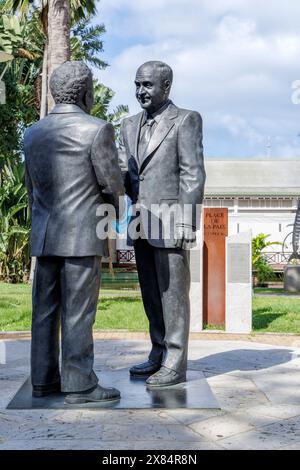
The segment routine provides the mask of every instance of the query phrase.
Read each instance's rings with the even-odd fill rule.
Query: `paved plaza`
[[[0,449],[163,449],[167,450],[186,449],[300,449],[300,340],[290,341],[289,346],[259,342],[252,338],[229,340],[220,334],[217,339],[195,339],[190,340],[189,369],[202,372],[220,408],[216,409],[181,409],[113,410],[105,409],[47,410],[7,410],[6,406],[29,375],[30,340],[11,337],[0,341]],[[96,335],[95,346],[95,368],[101,379],[101,369],[122,369],[145,359],[149,344],[143,339],[130,339],[120,334],[114,336]],[[267,342],[271,343],[271,336],[266,336]]]

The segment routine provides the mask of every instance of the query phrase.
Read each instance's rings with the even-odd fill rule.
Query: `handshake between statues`
[[[116,237],[125,227],[127,242],[135,251],[136,263],[144,308],[149,321],[151,348],[146,362],[133,366],[129,372],[131,377],[144,378],[146,387],[152,389],[172,386],[186,380],[190,306],[189,301],[190,274],[189,265],[189,249],[195,245],[197,229],[199,225],[205,178],[202,143],[202,122],[200,113],[179,108],[169,99],[173,76],[172,70],[167,64],[157,61],[145,62],[137,71],[135,78],[136,97],[142,109],[137,115],[125,118],[121,124],[117,150],[113,125],[91,115],[93,103],[93,84],[91,70],[82,62],[70,61],[59,66],[50,77],[50,89],[56,105],[47,116],[27,129],[24,138],[26,177],[32,219],[31,242],[31,256],[37,257],[32,292],[33,299],[32,318],[31,367],[32,394],[36,398],[59,392],[65,393],[65,404],[114,401],[121,399],[118,389],[102,387],[94,370],[94,354],[92,329],[96,314],[100,287],[101,257],[108,257],[108,236],[112,236],[111,212],[117,216],[112,225]],[[125,195],[130,204],[125,208]]]

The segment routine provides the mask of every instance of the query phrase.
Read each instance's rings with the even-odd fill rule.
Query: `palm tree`
[[[21,17],[31,18],[33,14],[38,13],[43,33],[45,37],[43,56],[42,74],[41,95],[40,118],[44,117],[53,105],[51,93],[48,92],[48,79],[55,67],[62,63],[70,58],[70,30],[72,21],[76,22],[96,13],[96,9],[95,0],[4,0],[4,11],[14,13],[18,12]]]
[[[48,12],[48,77],[51,77],[52,73],[58,66],[67,61],[70,60],[70,33],[71,25],[70,4],[69,0],[48,0],[49,9]],[[48,110],[50,111],[54,105],[54,101],[49,90],[48,91]]]

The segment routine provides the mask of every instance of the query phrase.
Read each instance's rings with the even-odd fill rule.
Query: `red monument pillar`
[[[216,208],[204,208],[204,235],[203,258],[203,324],[216,325],[225,325],[225,240],[228,233],[228,209],[224,208],[220,209]]]

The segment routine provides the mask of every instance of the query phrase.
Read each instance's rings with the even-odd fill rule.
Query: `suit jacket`
[[[96,213],[100,204],[111,203],[118,210],[119,197],[125,192],[122,177],[118,162],[117,150],[114,141],[114,130],[112,125],[100,119],[90,116],[79,107],[71,104],[58,104],[47,117],[28,128],[24,137],[24,146],[26,169],[26,179],[29,195],[32,219],[31,242],[31,256],[61,256],[65,257],[82,256],[108,256],[107,239],[98,239],[95,228],[101,219]]]
[[[141,207],[141,226],[147,228],[143,230],[150,244],[154,246],[167,248],[174,247],[174,227],[181,224],[190,225],[195,229],[198,225],[196,206],[202,204],[206,174],[204,168],[202,138],[202,119],[198,112],[178,108],[171,101],[169,105],[163,112],[152,136],[142,162],[139,162],[138,153],[139,136],[141,125],[146,118],[145,111],[123,120],[120,132],[119,160],[125,183],[126,191],[133,203],[139,203]],[[162,235],[163,217],[153,207],[164,204],[170,207],[176,203],[182,210],[185,204],[190,204],[191,214],[187,211],[175,214],[170,233],[170,238],[164,239]],[[159,234],[153,237],[151,230],[153,222],[159,220]]]

